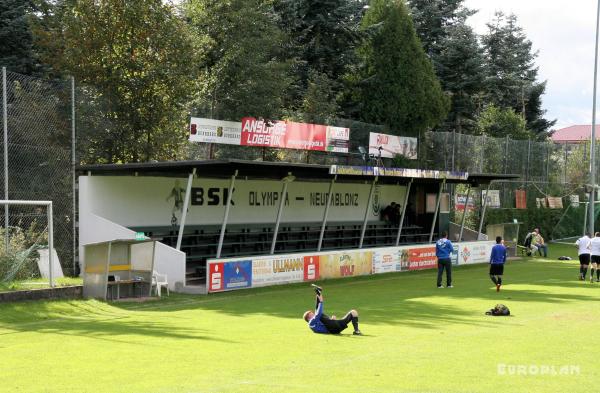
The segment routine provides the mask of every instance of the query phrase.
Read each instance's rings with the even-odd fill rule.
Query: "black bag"
[[[499,316],[508,316],[510,315],[510,311],[507,306],[506,306],[502,304],[497,304],[495,307],[486,312],[486,315]]]

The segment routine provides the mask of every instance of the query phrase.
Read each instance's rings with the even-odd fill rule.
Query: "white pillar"
[[[331,201],[331,198],[334,186],[337,176],[337,174],[331,181],[326,201],[326,205],[323,218],[320,234],[317,250],[317,251],[321,251],[324,234],[328,216],[329,209]]]
[[[372,196],[373,196],[375,186],[378,179],[378,177],[375,177],[372,183],[369,196],[368,202],[365,211],[364,218],[359,244],[359,248],[362,248],[367,225],[368,221],[368,217],[369,211],[371,207]]]
[[[410,181],[407,186],[404,204],[400,220],[396,239],[395,246],[399,245],[400,238],[404,220],[410,192],[413,181],[413,178],[411,178]]]
[[[188,208],[189,204],[191,189],[194,176],[196,172],[196,168],[193,168],[193,172],[189,174],[183,206],[182,214],[179,231],[177,240],[176,249],[180,251],[183,236],[186,218]]]
[[[440,185],[437,198],[436,205],[435,213],[434,213],[432,225],[430,233],[429,242],[430,244],[433,240],[433,236],[439,210],[441,199],[441,195],[446,182],[446,181],[445,177]]]
[[[232,175],[230,183],[228,196],[225,209],[223,221],[220,233],[219,241],[216,256],[216,258],[220,258],[221,256],[222,247],[226,228],[227,223],[229,214],[231,201],[232,199],[233,189],[238,171],[236,170],[234,175]]]

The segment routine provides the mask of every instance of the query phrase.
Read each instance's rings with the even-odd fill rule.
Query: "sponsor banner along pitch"
[[[216,292],[254,287],[336,278],[414,270],[433,269],[437,267],[437,260],[435,256],[435,247],[429,244],[423,245],[378,248],[359,250],[334,251],[317,253],[304,253],[234,259],[207,260],[208,268],[207,287],[209,292]],[[451,259],[453,264],[457,265],[480,263],[488,263],[493,242],[489,241],[456,243]]]

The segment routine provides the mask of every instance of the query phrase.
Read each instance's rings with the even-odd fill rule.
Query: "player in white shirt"
[[[597,279],[596,280],[597,282],[600,281],[600,270],[597,269],[600,264],[600,232],[596,232],[595,237],[591,240],[590,244],[591,252],[591,261],[592,267],[590,271],[590,282],[594,282],[594,272],[596,272]]]
[[[578,248],[578,253],[580,264],[580,280],[585,280],[587,274],[588,268],[590,262],[591,240],[587,233],[585,234],[574,243]]]

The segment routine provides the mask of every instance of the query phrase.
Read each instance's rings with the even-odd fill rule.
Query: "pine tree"
[[[34,6],[31,1],[15,0],[0,0],[0,66],[5,66],[10,71],[26,74],[31,74],[35,72],[38,67],[35,53],[33,49],[33,38],[29,19]]]
[[[537,82],[538,68],[534,63],[538,53],[533,51],[531,41],[527,39],[526,35],[521,27],[517,23],[516,15],[505,16],[502,12],[497,12],[492,22],[488,24],[488,33],[482,37],[485,57],[486,91],[486,100],[491,103],[501,108],[511,108],[522,115],[527,120],[527,127],[537,134],[544,134],[556,121],[549,121],[543,118],[545,111],[541,108],[542,103],[541,98],[545,91],[545,82]]]
[[[450,131],[454,130],[459,133],[472,133],[480,97],[484,89],[483,58],[482,52],[476,36],[470,27],[464,24],[459,24],[448,28],[447,35],[440,43],[442,49],[437,58],[437,74],[441,81],[445,91],[451,93],[451,107],[443,129]]]
[[[361,116],[364,121],[386,125],[402,135],[417,135],[440,124],[448,113],[448,100],[442,91],[440,84],[417,36],[411,19],[403,1],[374,0],[364,18],[363,26],[371,35],[359,52],[362,57],[363,65],[356,81],[358,85],[358,100],[361,105]]]
[[[239,120],[245,116],[250,116],[270,118],[280,116],[283,111],[285,97],[289,92],[293,80],[290,69],[293,62],[287,58],[283,48],[287,40],[285,33],[278,27],[278,17],[270,0],[198,0],[188,4],[184,10],[198,42],[202,55],[199,61],[200,75],[198,79],[198,93],[195,99],[196,108],[193,114],[209,117],[230,120]]]
[[[360,23],[367,0],[278,0],[275,5],[280,17],[280,26],[290,36],[290,41],[286,48],[287,55],[297,60],[294,66],[294,73],[297,77],[297,83],[288,104],[293,109],[306,105],[306,96],[310,83],[310,79],[317,77],[333,89],[331,99],[335,100],[337,95],[343,88],[343,80],[350,67],[356,63],[356,49],[360,41]]]
[[[416,31],[422,43],[426,53],[434,58],[442,51],[444,46],[443,41],[448,37],[451,27],[459,25],[464,25],[467,18],[476,12],[463,6],[464,0],[408,0]]]

